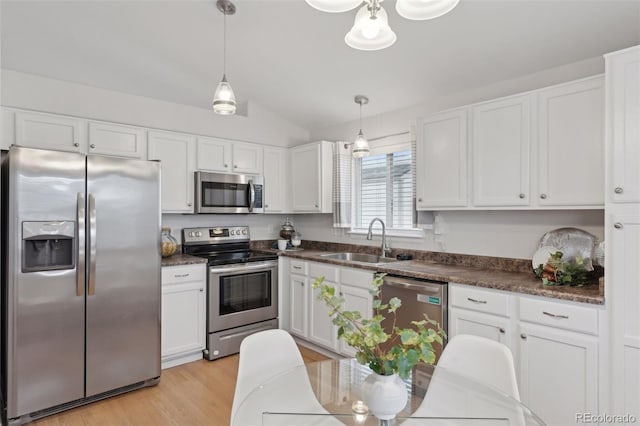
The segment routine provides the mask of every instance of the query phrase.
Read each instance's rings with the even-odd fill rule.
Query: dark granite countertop
[[[413,278],[451,282],[518,293],[599,305],[604,304],[604,289],[596,283],[583,287],[555,286],[545,286],[534,276],[533,272],[472,266],[460,264],[449,264],[425,259],[417,260],[400,261],[382,264],[367,264],[356,262],[332,259],[320,256],[335,250],[320,250],[312,248],[298,251],[285,251],[269,250],[284,256],[305,260],[327,263],[369,270]]]
[[[163,267],[168,266],[175,266],[193,264],[200,264],[207,263],[207,259],[190,255],[183,254],[177,253],[173,255],[162,259],[161,264]]]

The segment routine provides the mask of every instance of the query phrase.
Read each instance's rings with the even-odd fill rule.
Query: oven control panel
[[[183,244],[210,244],[240,241],[249,241],[250,239],[249,226],[232,226],[230,227],[193,228],[185,228],[182,230]]]

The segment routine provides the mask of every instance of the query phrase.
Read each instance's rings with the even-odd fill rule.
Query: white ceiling
[[[564,0],[463,0],[451,13],[431,21],[410,21],[396,14],[393,0],[383,2],[398,42],[383,51],[365,52],[348,48],[342,39],[353,23],[356,10],[339,14],[324,13],[311,8],[302,0],[236,0],[237,14],[227,18],[228,42],[227,76],[240,101],[253,100],[303,128],[315,129],[357,119],[359,107],[352,101],[355,94],[369,95],[371,103],[363,108],[364,117],[422,103],[429,95],[459,92],[592,57],[640,43],[640,0]],[[222,73],[222,14],[216,9],[215,0],[131,1],[2,1],[1,39],[3,68],[210,109],[211,98]]]

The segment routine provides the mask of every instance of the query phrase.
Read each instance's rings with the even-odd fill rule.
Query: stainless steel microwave
[[[195,213],[264,213],[264,177],[260,176],[214,173],[195,171]]]

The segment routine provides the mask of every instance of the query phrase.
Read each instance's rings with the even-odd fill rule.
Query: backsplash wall
[[[532,257],[543,234],[554,229],[564,227],[577,227],[593,234],[601,241],[604,237],[604,215],[602,210],[587,210],[583,211],[452,211],[436,213],[443,222],[442,235],[442,243],[435,242],[433,229],[425,230],[424,238],[404,238],[388,236],[388,242],[391,247],[463,254],[528,259]],[[332,227],[332,214],[300,214],[280,215],[262,214],[240,215],[198,215],[164,214],[162,218],[162,225],[172,227],[172,235],[181,243],[180,229],[187,227],[200,227],[245,225],[250,227],[252,240],[277,240],[280,227],[288,215],[294,226],[302,234],[303,246],[306,240],[380,246],[380,235],[375,235],[372,241],[366,240],[365,235],[350,234]]]

